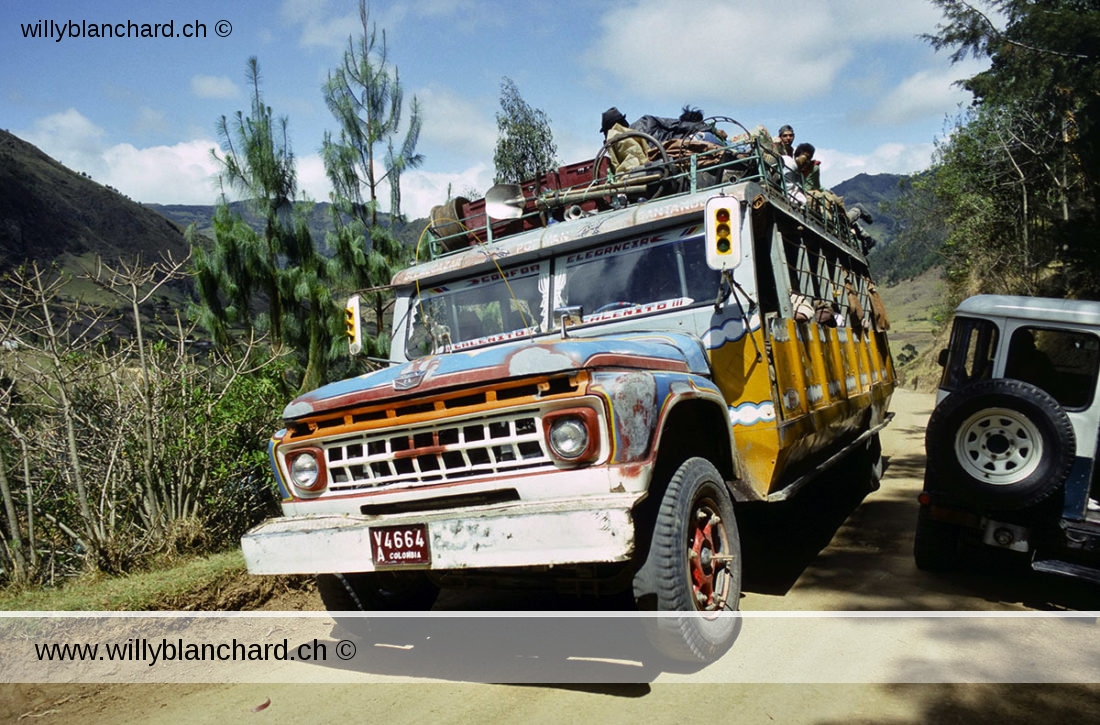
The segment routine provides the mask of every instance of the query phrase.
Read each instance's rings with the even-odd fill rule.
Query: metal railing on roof
[[[817,225],[844,244],[859,250],[860,246],[841,200],[827,191],[806,188],[804,180],[793,187],[784,168],[784,161],[770,135],[761,127],[715,144],[689,139],[673,139],[662,143],[639,131],[625,134],[646,137],[652,161],[625,173],[613,170],[607,149],[624,138],[620,136],[606,143],[594,159],[563,167],[509,188],[507,199],[494,198],[492,192],[479,201],[456,198],[432,210],[428,256],[433,258],[477,244],[493,242],[525,231],[625,207],[656,198],[668,198],[735,183],[754,181],[769,191],[770,201],[786,205],[791,213]],[[510,208],[504,217],[498,211],[502,204]]]

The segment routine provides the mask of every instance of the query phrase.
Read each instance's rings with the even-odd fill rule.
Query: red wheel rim
[[[729,541],[714,502],[706,499],[698,502],[693,509],[688,532],[688,568],[695,608],[701,611],[713,611],[725,609],[731,580],[728,573],[729,551]]]

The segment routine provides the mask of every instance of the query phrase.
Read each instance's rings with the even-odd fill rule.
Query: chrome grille
[[[322,444],[328,471],[329,494],[340,494],[355,490],[399,484],[439,482],[479,476],[491,476],[529,469],[552,467],[553,463],[545,448],[541,418],[531,410],[489,418],[460,420],[395,430],[377,431],[335,439]]]

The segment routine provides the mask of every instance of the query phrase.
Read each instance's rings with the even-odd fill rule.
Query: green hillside
[[[0,131],[0,269],[9,269],[27,260],[47,262],[65,257],[74,258],[99,256],[108,261],[139,257],[153,262],[163,253],[169,253],[177,260],[184,258],[189,250],[180,226],[118,192],[66,167],[30,144],[5,131]]]
[[[877,242],[876,248],[880,250],[887,247],[894,241],[897,225],[891,206],[896,202],[902,193],[900,183],[908,177],[894,174],[860,174],[834,186],[831,190],[843,198],[846,207],[850,208],[857,205],[871,214],[873,222],[860,222],[865,229]],[[870,259],[874,271],[874,258],[876,254],[872,253]]]

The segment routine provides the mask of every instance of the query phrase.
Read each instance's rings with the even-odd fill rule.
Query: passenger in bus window
[[[798,322],[807,322],[814,317],[814,307],[805,295],[796,292],[791,294],[791,301],[794,319]]]

